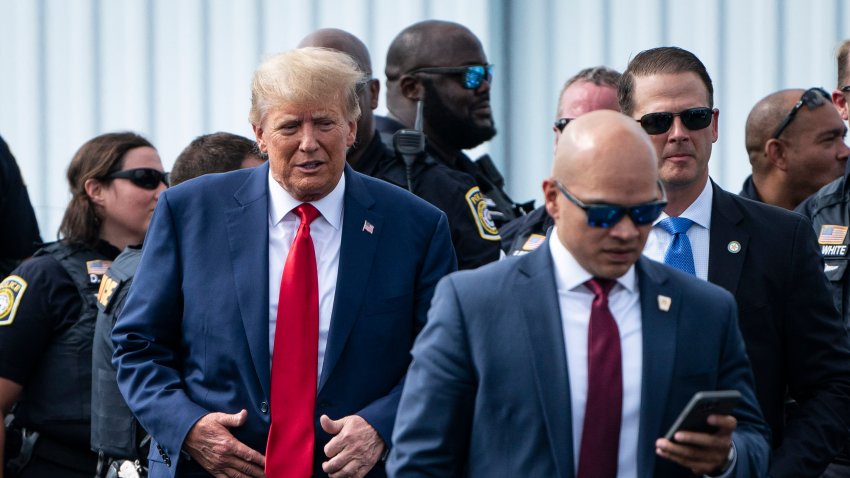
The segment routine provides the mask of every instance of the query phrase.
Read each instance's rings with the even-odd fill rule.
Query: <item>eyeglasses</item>
[[[462,84],[465,89],[477,89],[485,79],[490,83],[492,83],[494,65],[489,64],[485,65],[473,65],[461,67],[426,67],[415,69],[408,73],[425,73],[455,75],[463,75],[463,80]]]
[[[783,121],[776,130],[772,137],[774,139],[778,139],[782,132],[788,127],[799,111],[804,105],[811,110],[831,101],[830,95],[823,88],[815,87],[807,90],[802,94],[800,99],[792,108]]]
[[[583,210],[587,216],[587,224],[592,227],[608,228],[614,227],[627,213],[636,226],[651,224],[659,217],[667,203],[666,191],[659,180],[658,185],[662,192],[662,199],[631,206],[626,206],[611,204],[586,204],[574,196],[565,188],[561,182],[556,180],[555,183],[562,194],[571,202]]]
[[[127,179],[137,186],[145,189],[154,190],[162,183],[169,187],[169,174],[152,168],[139,168],[120,171],[109,174],[106,179]]]
[[[713,109],[706,107],[699,107],[687,109],[678,113],[662,112],[649,113],[641,117],[638,121],[646,132],[651,135],[661,134],[667,132],[671,127],[676,116],[680,117],[682,122],[687,129],[693,131],[704,129],[710,125],[713,115]]]
[[[558,131],[563,132],[564,128],[575,118],[559,118],[554,122],[554,126]]]

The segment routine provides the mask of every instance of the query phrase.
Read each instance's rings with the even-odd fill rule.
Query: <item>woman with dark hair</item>
[[[6,478],[74,477],[91,478],[95,474],[97,457],[90,449],[91,347],[97,309],[96,299],[101,277],[112,261],[126,246],[141,243],[160,194],[165,189],[167,179],[158,153],[146,139],[133,132],[102,134],[87,142],[77,151],[66,173],[72,195],[59,229],[59,241],[44,246],[0,283],[0,418],[6,417],[14,409],[14,419],[5,431],[0,427],[0,456],[5,466]]]

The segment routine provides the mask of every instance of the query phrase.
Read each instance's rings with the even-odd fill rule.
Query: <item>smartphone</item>
[[[664,437],[672,442],[675,433],[681,430],[708,433],[712,433],[718,429],[706,422],[709,415],[730,415],[741,398],[741,394],[736,390],[722,390],[718,391],[703,391],[695,393]]]

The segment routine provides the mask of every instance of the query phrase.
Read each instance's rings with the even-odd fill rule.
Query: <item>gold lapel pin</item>
[[[658,308],[664,312],[668,312],[671,306],[672,300],[670,297],[663,295],[658,295],[657,299],[658,303]]]

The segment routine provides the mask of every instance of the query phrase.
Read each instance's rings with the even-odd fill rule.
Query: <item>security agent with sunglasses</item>
[[[752,376],[737,323],[734,299],[729,292],[641,256],[644,241],[666,201],[655,168],[655,153],[647,135],[630,119],[613,111],[596,111],[577,118],[558,142],[552,176],[543,183],[546,208],[556,224],[543,245],[527,255],[447,276],[438,285],[425,327],[417,338],[399,409],[388,466],[390,477],[447,476],[575,477],[586,478],[691,477],[692,473],[750,478],[764,476],[768,458],[768,431],[756,404]],[[678,432],[674,442],[661,438],[695,391],[736,388],[744,397],[732,415],[713,415],[714,433]]]
[[[93,344],[92,379],[92,411],[91,448],[98,453],[97,477],[114,478],[134,478],[147,476],[147,453],[150,439],[127,406],[117,386],[116,369],[112,362],[114,347],[111,335],[113,327],[124,306],[142,254],[142,244],[130,245],[116,258],[102,279],[97,296],[98,312]],[[227,132],[219,132],[197,137],[179,154],[169,177],[169,185],[173,186],[205,174],[220,173],[257,166],[263,163],[253,140]],[[142,169],[119,174],[147,180],[137,184],[154,190],[158,186],[162,173],[156,170],[141,175]],[[154,187],[146,181],[156,179]]]
[[[453,243],[461,269],[474,268],[500,258],[500,226],[532,209],[532,204],[516,205],[503,190],[504,180],[489,159],[472,162],[462,150],[476,147],[496,135],[489,98],[493,66],[488,64],[480,40],[469,30],[460,24],[443,21],[430,20],[417,23],[406,28],[392,42],[388,51],[386,65],[388,109],[392,118],[408,129],[414,129],[417,113],[417,102],[423,101],[422,127],[427,139],[426,152],[413,162],[408,174],[403,157],[399,153],[392,165],[377,176],[407,189],[441,209],[448,217]]]
[[[557,118],[552,126],[555,148],[565,127],[574,119],[587,112],[603,109],[619,111],[619,105],[617,99],[617,84],[621,75],[619,72],[604,66],[597,66],[582,70],[567,80],[561,90],[557,110]],[[524,255],[541,245],[549,229],[555,223],[547,213],[544,206],[540,206],[530,213],[514,219],[499,229],[502,240],[502,248],[506,255]]]
[[[749,114],[746,124],[746,145],[753,174],[747,178],[739,196],[792,210],[808,197],[825,185],[843,175],[850,150],[844,142],[847,129],[838,112],[832,106],[829,94],[821,88],[812,88],[807,90],[797,89],[782,90],[771,94],[757,102]]]
[[[39,478],[44,477],[91,478],[95,473],[97,458],[89,446],[92,367],[92,341],[97,311],[95,299],[103,274],[122,248],[142,240],[160,193],[165,187],[161,161],[155,149],[145,138],[129,132],[104,134],[88,141],[77,151],[68,168],[67,177],[72,196],[59,229],[61,239],[42,248],[0,282],[0,415],[8,426],[0,435],[0,458],[5,468],[5,478]]]
[[[668,263],[733,292],[737,302],[740,326],[753,369],[758,400],[772,433],[772,457],[770,471],[772,477],[813,477],[818,476],[846,442],[850,420],[850,340],[832,301],[810,222],[796,213],[742,198],[721,189],[709,180],[708,165],[712,144],[718,138],[718,112],[713,106],[713,86],[705,67],[695,55],[677,47],[662,47],[641,52],[632,59],[621,81],[618,94],[623,112],[636,120],[649,134],[657,152],[659,175],[667,190],[669,204],[650,234],[644,253],[651,258]],[[790,414],[786,408],[788,396],[800,406]],[[703,320],[714,320],[707,313]]]

